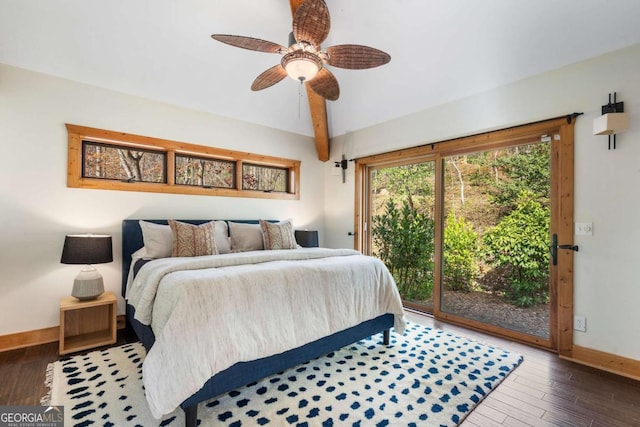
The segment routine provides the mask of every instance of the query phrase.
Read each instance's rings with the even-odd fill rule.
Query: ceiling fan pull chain
[[[301,117],[301,106],[302,90],[303,82],[304,81],[300,80],[299,88],[298,105],[298,117],[299,121]]]

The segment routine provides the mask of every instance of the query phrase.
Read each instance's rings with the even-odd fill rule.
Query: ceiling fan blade
[[[271,53],[282,53],[288,49],[278,44],[260,39],[250,37],[234,35],[214,34],[211,37],[216,40],[229,45],[255,51]]]
[[[366,46],[349,44],[328,47],[326,50],[329,56],[328,64],[336,67],[348,69],[364,69],[376,67],[388,63],[391,58],[388,54],[380,50]]]
[[[325,40],[329,33],[330,27],[330,19],[329,10],[324,0],[305,0],[297,9],[294,15],[293,22],[293,34],[297,42],[305,41],[315,46],[319,46]]]
[[[251,87],[252,91],[258,91],[272,86],[279,82],[287,76],[285,69],[279,64],[278,64],[262,72],[254,81]]]
[[[334,101],[339,98],[340,89],[336,78],[328,69],[322,68],[315,77],[307,82],[307,83],[315,93],[328,100]]]

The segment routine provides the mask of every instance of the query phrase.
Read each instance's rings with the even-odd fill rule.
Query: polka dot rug
[[[404,336],[392,333],[390,346],[383,345],[379,334],[285,371],[200,404],[198,410],[199,426],[295,426],[299,427],[328,426],[382,427],[387,426],[456,426],[511,372],[522,362],[520,355],[431,328],[408,322]],[[142,385],[142,367],[145,351],[141,344],[135,343],[72,357],[50,364],[47,373],[51,396],[45,404],[64,405],[65,426],[184,426],[184,413],[179,409],[156,421],[148,410]]]

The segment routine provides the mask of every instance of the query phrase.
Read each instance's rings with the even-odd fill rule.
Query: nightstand
[[[116,340],[117,326],[116,327],[117,304],[116,298],[112,292],[105,292],[95,300],[81,301],[71,296],[65,297],[60,300],[59,354],[61,355],[105,345],[114,344]]]

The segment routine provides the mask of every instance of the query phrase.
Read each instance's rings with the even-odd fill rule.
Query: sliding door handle
[[[579,247],[576,245],[558,245],[557,248],[560,249],[566,249],[576,251],[576,252],[579,251]]]
[[[552,236],[552,242],[549,246],[553,265],[557,265],[557,249],[563,249],[575,251],[579,251],[579,247],[576,245],[567,245],[569,244],[562,245],[558,245],[558,239],[557,234],[554,233]]]

